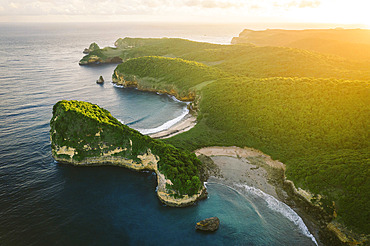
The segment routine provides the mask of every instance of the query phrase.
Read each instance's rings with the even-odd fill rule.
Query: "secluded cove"
[[[197,200],[198,196],[188,195],[191,190],[185,190],[174,182],[180,177],[172,177],[163,165],[168,162],[163,154],[168,147],[164,145],[156,146],[156,141],[144,136],[122,124],[111,116],[109,112],[93,104],[79,101],[60,101],[53,107],[53,117],[50,122],[51,127],[50,134],[52,142],[53,158],[62,163],[69,163],[79,166],[113,165],[126,167],[137,171],[144,170],[154,171],[157,178],[156,192],[160,201],[170,206],[180,207],[192,205]],[[284,204],[255,188],[244,185],[241,179],[239,184],[234,182],[238,175],[227,175],[226,180],[231,177],[231,183],[225,183],[221,180],[211,179],[210,182],[215,181],[217,185],[227,184],[228,190],[232,187],[245,195],[249,203],[256,207],[259,199],[266,202],[269,209],[278,213],[299,228],[300,233],[313,241],[311,242],[317,245],[316,240],[308,230],[304,223],[296,213]],[[196,154],[209,154],[214,153],[224,155],[232,155],[232,152],[251,157],[256,154],[251,150],[219,148],[207,148],[202,150],[198,150]],[[115,135],[128,140],[123,142],[115,140]],[[273,165],[270,158],[267,165],[275,166],[277,165],[281,168],[280,164]],[[240,165],[233,171],[242,172]],[[257,210],[258,217],[263,217],[262,212]],[[268,237],[274,245],[276,239]],[[228,224],[229,220],[225,219],[223,227]],[[69,123],[71,118],[74,122],[73,126]],[[177,187],[176,190],[171,190],[170,186]],[[215,168],[208,171],[217,173]],[[159,161],[163,161],[162,166],[158,166]],[[199,196],[204,191],[200,187]],[[185,160],[192,159],[190,154]],[[269,236],[269,228],[265,236]],[[176,168],[181,168],[178,162]],[[188,188],[194,185],[188,183]],[[192,168],[187,164],[186,169]],[[145,142],[140,143],[142,137]],[[176,154],[181,161],[180,154]],[[223,177],[223,170],[219,175]],[[205,175],[199,172],[200,177]],[[284,241],[279,237],[279,242]],[[271,211],[268,218],[271,219]],[[293,238],[289,238],[288,243]],[[140,146],[141,150],[136,149]],[[161,171],[165,172],[165,175]]]
[[[174,146],[192,151],[199,148],[209,146],[227,146],[252,147],[260,150],[283,162],[287,168],[285,173],[289,179],[283,182],[285,187],[302,207],[307,207],[317,216],[316,220],[320,225],[320,232],[326,244],[341,243],[363,243],[367,241],[369,227],[366,219],[368,172],[367,164],[368,148],[367,134],[368,84],[369,73],[368,64],[363,61],[331,56],[324,50],[321,54],[300,48],[294,48],[248,45],[221,45],[197,42],[181,39],[120,38],[115,43],[115,53],[119,52],[123,62],[117,66],[112,77],[113,82],[128,87],[133,87],[140,90],[167,93],[180,99],[193,101],[191,106],[198,114],[197,123],[191,130],[165,140]],[[297,31],[283,32],[283,39],[291,39]],[[106,56],[112,51],[103,49],[91,54]],[[332,30],[322,30],[331,36]],[[349,47],[354,48],[355,44],[347,43]],[[334,32],[344,34],[342,29]],[[358,30],[364,34],[369,32],[365,30]]]
[[[62,99],[88,101],[108,109],[112,115],[135,128],[152,129],[180,116],[184,108],[184,104],[176,102],[167,96],[127,89],[113,87],[109,82],[116,65],[78,66],[82,50],[95,40],[102,47],[112,44],[119,33],[132,37],[143,36],[158,37],[169,36],[223,43],[227,43],[243,29],[232,32],[230,28],[190,27],[186,30],[178,26],[168,29],[121,23],[115,27],[108,24],[90,25],[60,24],[60,28],[35,24],[7,26],[0,25],[3,35],[0,36],[2,69],[0,69],[0,79],[2,86],[0,109],[0,155],[1,159],[0,178],[0,233],[2,243],[6,245],[43,244],[66,244],[70,245],[95,244],[157,245],[162,244],[181,245],[185,244],[224,245],[236,244],[265,245],[314,245],[312,239],[303,234],[299,227],[282,215],[269,209],[264,199],[251,203],[251,195],[212,181],[207,184],[209,198],[200,202],[195,206],[179,209],[163,205],[158,199],[156,193],[157,178],[152,171],[135,172],[121,167],[80,167],[55,163],[50,152],[49,126],[52,105]],[[295,136],[300,142],[291,141],[296,148],[290,154],[300,154],[297,169],[304,178],[315,178],[306,171],[316,163],[320,163],[317,170],[322,171],[329,188],[333,180],[341,180],[339,175],[325,175],[328,173],[345,173],[350,182],[355,175],[361,182],[363,175],[357,175],[367,154],[356,149],[332,151],[326,156],[316,150],[317,161],[302,154],[301,143],[306,151],[310,150],[300,134],[292,134],[295,116],[302,120],[303,128],[308,140],[326,141],[328,132],[335,138],[339,123],[330,116],[344,112],[336,119],[345,119],[359,129],[342,124],[348,147],[352,146],[353,136],[358,136],[358,146],[363,147],[361,122],[366,123],[362,109],[367,107],[363,99],[367,89],[362,82],[313,79],[266,79],[242,82],[239,75],[228,80],[204,81],[197,85],[203,99],[196,105],[200,114],[196,124],[191,130],[164,141],[188,148],[190,144],[196,144],[198,149],[205,146],[231,146],[236,142],[241,146],[251,146],[257,142],[257,147],[287,165],[287,170],[295,164],[278,158],[271,150],[291,149],[290,136]],[[224,47],[205,45],[203,51],[197,48],[198,44],[194,44],[187,53],[172,48],[171,54],[187,59],[194,59],[210,66],[224,67],[236,74],[258,75],[270,73],[274,76],[299,74],[299,55],[314,57],[310,52],[298,52],[294,49],[264,48],[255,48],[245,45]],[[193,231],[195,222],[211,216],[218,216],[221,220],[220,228],[215,234],[207,235]],[[328,62],[339,71],[337,60],[324,59],[321,64],[314,59],[302,72],[315,71],[317,77],[325,74]],[[232,98],[240,98],[240,104],[248,106],[252,113],[247,118],[244,111],[234,112],[232,107],[224,107],[227,101],[235,103]],[[274,130],[263,135],[269,125],[265,123],[270,123],[272,129],[282,129],[286,139],[277,139],[282,148],[272,148],[270,144],[276,142],[277,135]],[[326,119],[330,128],[323,127],[324,134],[312,134],[314,125],[323,125]],[[357,208],[367,204],[363,201],[367,193],[360,192],[359,200],[355,199]],[[323,112],[313,103],[317,99],[320,106],[332,102],[333,111],[325,107]],[[265,71],[261,64],[269,60],[281,63],[276,69],[271,62]],[[297,112],[297,107],[306,113],[310,106],[309,121]],[[94,82],[101,74],[107,82],[99,86]],[[289,107],[294,100],[305,100],[305,104]],[[355,64],[345,61],[343,67],[357,69]],[[356,75],[348,70],[347,78],[360,77],[361,71]],[[362,222],[357,213],[348,213],[356,221]],[[343,162],[351,166],[350,173],[341,166]],[[248,58],[250,63],[240,65],[239,61]],[[327,76],[340,76],[344,74],[328,72]],[[241,89],[248,85],[251,92],[245,96],[246,91]],[[319,240],[309,224],[305,223],[321,245]],[[225,156],[218,159],[225,162],[231,160]],[[342,145],[327,145],[339,150]],[[315,88],[315,84],[320,85],[321,95]],[[251,123],[250,118],[259,123],[257,127]],[[260,137],[265,145],[258,143],[256,136]],[[262,175],[262,167],[253,170]],[[338,167],[336,172],[325,167]],[[247,139],[250,143],[244,144],[240,139]],[[312,179],[309,184],[317,184],[317,180]],[[158,56],[163,51],[158,45]],[[208,50],[213,57],[204,55]],[[284,105],[284,110],[278,110],[280,105]],[[232,118],[241,122],[238,126]],[[256,182],[262,181],[257,174]],[[365,181],[357,186],[360,190]],[[243,97],[238,97],[238,92],[242,92]],[[271,54],[278,51],[281,56]],[[362,212],[362,219],[366,218],[366,214]],[[253,92],[257,86],[262,89]],[[274,113],[279,117],[269,117]],[[242,128],[248,123],[250,128]],[[237,164],[240,160],[231,159]],[[220,108],[224,113],[218,115]],[[226,61],[215,61],[221,58]],[[295,90],[285,90],[290,87]]]

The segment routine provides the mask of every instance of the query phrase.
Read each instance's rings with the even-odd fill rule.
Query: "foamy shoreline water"
[[[191,102],[184,102],[180,100],[178,100],[175,96],[166,94],[171,99],[176,102],[183,103],[184,105],[183,111],[182,111],[181,115],[178,116],[156,127],[152,128],[144,129],[146,128],[139,128],[131,127],[134,129],[145,135],[155,134],[158,133],[169,130],[172,127],[184,120],[190,113],[189,108],[188,110],[187,105]],[[118,88],[125,88],[124,86],[115,84],[116,83],[110,82],[111,85]],[[119,119],[118,119],[121,123],[126,124],[125,122]],[[175,132],[179,131],[179,129],[173,129],[174,133]],[[157,92],[156,94],[161,95],[163,95]],[[133,88],[136,89],[138,88]]]
[[[181,115],[173,119],[168,121],[161,125],[157,127],[149,129],[139,129],[141,128],[134,129],[145,135],[147,135],[160,132],[166,130],[170,129],[173,126],[178,123],[185,118],[185,116],[189,114],[189,110],[185,107]]]
[[[205,182],[205,186],[212,183],[217,184],[224,185],[229,188],[233,190],[239,194],[247,198],[251,198],[250,195],[254,198],[261,199],[267,203],[267,207],[271,210],[279,213],[293,223],[298,227],[302,234],[310,238],[315,245],[319,245],[318,244],[315,237],[311,233],[300,216],[292,209],[289,206],[270,195],[265,193],[262,191],[253,187],[243,184],[239,183],[225,184],[222,180],[215,177],[211,177],[209,181]]]
[[[280,201],[274,197],[268,194],[267,194],[260,190],[250,186],[243,184],[234,184],[234,187],[240,188],[235,190],[239,191],[243,191],[241,193],[243,194],[256,196],[266,201],[268,207],[272,210],[278,212],[298,226],[302,233],[311,239],[315,244],[315,245],[319,245],[318,244],[315,238],[311,233],[305,224],[302,219],[294,210],[284,203]]]
[[[90,67],[82,67],[77,64],[82,56],[82,50],[92,42],[97,42],[101,48],[113,43],[118,37],[131,36],[163,37],[169,34],[191,38],[195,30],[193,26],[184,32],[178,27],[167,29],[157,27],[119,23],[116,27],[100,24],[82,25],[77,31],[74,23],[62,26],[53,24],[40,28],[33,28],[34,24],[15,28],[3,28],[0,36],[1,50],[12,51],[5,56],[0,56],[4,69],[0,69],[3,90],[0,120],[2,129],[0,133],[1,141],[0,156],[2,161],[0,202],[1,206],[0,227],[1,243],[9,245],[41,245],[62,242],[67,245],[93,244],[102,245],[234,245],[281,245],[282,240],[288,245],[306,245],[311,243],[310,239],[282,224],[282,234],[276,236],[266,224],[257,224],[257,232],[245,237],[251,230],[245,224],[248,220],[248,215],[235,209],[240,206],[247,207],[232,196],[230,202],[224,201],[223,192],[214,191],[210,196],[219,200],[207,199],[196,206],[185,209],[173,209],[160,205],[154,191],[156,184],[155,175],[146,172],[140,173],[116,167],[92,167],[80,168],[55,162],[51,156],[49,124],[53,105],[60,99],[79,100],[94,103],[108,110],[117,118],[121,118],[127,123],[133,119],[145,117],[147,112],[137,115],[138,107],[130,107],[131,103],[136,106],[142,96],[147,105],[156,100],[147,101],[148,97],[139,93],[124,92],[110,85],[108,81],[103,85],[96,85],[95,81],[101,74],[105,78],[110,78],[114,69],[114,65],[106,65]],[[231,219],[230,224],[210,236],[194,231],[193,223],[208,216],[217,214]],[[230,30],[217,28],[215,32],[222,34],[221,41],[231,39]],[[196,37],[214,38],[209,33],[213,29],[207,27]],[[146,121],[141,128],[152,128],[156,125],[147,125]],[[182,106],[179,106],[176,116],[181,114]],[[135,117],[127,117],[131,109]],[[174,118],[168,117],[159,124]],[[240,223],[232,218],[241,218]],[[223,210],[230,210],[225,216]],[[209,190],[215,187],[209,186]],[[250,214],[254,215],[253,209]]]
[[[278,161],[274,161],[268,156],[259,151],[250,148],[226,147],[207,147],[194,151],[198,155],[203,154],[209,156],[216,166],[216,170],[211,170],[211,177],[208,181],[219,183],[227,186],[237,191],[244,196],[253,200],[257,198],[266,202],[266,206],[271,210],[279,213],[295,224],[300,229],[301,233],[311,239],[314,244],[318,245],[316,238],[310,231],[302,219],[294,210],[284,203],[284,200],[278,195],[280,188],[274,185],[269,182],[272,178],[268,171],[269,168],[272,168],[284,170],[284,165]],[[316,228],[310,224],[310,229],[316,233]]]

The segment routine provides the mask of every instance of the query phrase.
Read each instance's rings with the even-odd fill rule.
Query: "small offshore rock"
[[[100,84],[104,83],[104,80],[102,76],[100,76],[98,80],[97,79],[96,83]]]
[[[203,220],[197,223],[195,227],[197,230],[208,231],[212,232],[217,230],[219,227],[220,221],[218,217],[212,217]]]

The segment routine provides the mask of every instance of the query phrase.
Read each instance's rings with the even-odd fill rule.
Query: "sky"
[[[370,28],[370,0],[365,0],[0,0],[0,22],[89,22],[112,21],[130,21],[187,22],[209,22],[213,23],[254,22],[307,23],[323,23],[356,24],[360,27]]]

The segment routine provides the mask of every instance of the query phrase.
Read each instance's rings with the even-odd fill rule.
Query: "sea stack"
[[[213,232],[217,230],[219,227],[220,221],[218,217],[212,217],[203,220],[197,223],[195,227],[197,230]]]
[[[98,80],[97,79],[96,83],[101,84],[105,83],[104,82],[104,80],[102,76],[100,76]]]
[[[85,54],[89,54],[90,53],[90,49],[86,48],[85,48],[83,52]]]

